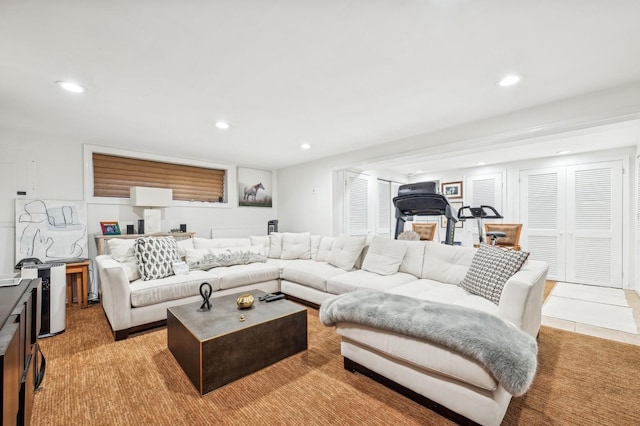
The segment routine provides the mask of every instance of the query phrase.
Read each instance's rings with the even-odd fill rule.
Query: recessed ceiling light
[[[557,155],[565,155],[570,153],[572,151],[565,150],[560,151],[556,152]]]
[[[415,172],[415,174],[419,174],[423,173],[423,170],[419,170]]]
[[[485,162],[479,162],[478,165],[481,166],[488,164]]]
[[[500,80],[498,84],[503,87],[507,87],[512,86],[520,82],[521,78],[519,75],[511,74],[504,77]]]
[[[82,93],[86,92],[86,88],[75,83],[66,81],[57,81],[56,84],[62,88],[68,91],[75,93]]]
[[[307,150],[311,148],[311,145],[308,143],[304,143],[300,145],[300,148],[304,150]]]
[[[219,121],[215,123],[215,126],[219,129],[226,130],[230,128],[232,126],[228,123],[223,121]]]

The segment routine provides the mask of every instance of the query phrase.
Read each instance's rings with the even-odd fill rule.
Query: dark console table
[[[2,381],[0,400],[2,407],[2,417],[0,421],[0,425],[26,425],[30,424],[35,389],[41,380],[44,373],[44,358],[40,356],[37,341],[40,325],[40,311],[38,307],[39,294],[41,293],[41,281],[39,277],[35,279],[22,279],[17,286],[0,287],[0,377]]]

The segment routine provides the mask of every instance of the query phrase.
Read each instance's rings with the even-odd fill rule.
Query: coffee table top
[[[204,341],[247,328],[282,317],[294,314],[306,310],[306,308],[283,299],[270,302],[259,302],[259,297],[267,293],[257,290],[252,290],[215,298],[210,298],[211,307],[210,311],[199,311],[202,302],[196,302],[167,308],[200,342]],[[253,307],[249,309],[238,309],[236,302],[237,298],[244,294],[252,294],[255,300]],[[245,317],[245,321],[240,321],[241,314]]]

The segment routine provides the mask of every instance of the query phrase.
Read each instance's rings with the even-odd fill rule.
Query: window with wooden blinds
[[[138,159],[97,153],[93,152],[92,156],[93,160],[93,169],[94,197],[107,197],[130,198],[130,187],[137,186],[165,188],[173,189],[173,199],[187,201],[220,202],[225,200],[225,170]]]

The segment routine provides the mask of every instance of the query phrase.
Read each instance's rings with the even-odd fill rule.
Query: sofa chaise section
[[[351,322],[338,322],[335,326],[336,331],[341,337],[341,353],[345,360],[345,368],[351,371],[357,371],[374,378],[460,422],[472,421],[480,424],[497,425],[501,422],[512,396],[486,369],[481,363],[441,345],[426,340]],[[426,244],[421,275],[419,279],[385,290],[390,294],[477,310],[500,318],[528,335],[535,337],[539,331],[542,296],[548,268],[547,263],[529,260],[518,271],[507,280],[497,304],[484,297],[471,293],[458,285],[467,274],[478,251],[472,248],[446,246],[430,242]]]

